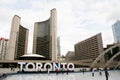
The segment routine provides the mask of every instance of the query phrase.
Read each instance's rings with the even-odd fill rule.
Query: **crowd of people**
[[[53,72],[56,73],[57,76],[59,73],[65,74],[64,73],[68,74],[68,72],[71,72],[67,69],[68,70],[63,69],[63,68],[59,70],[60,69],[55,68],[57,69]],[[50,74],[50,70],[48,69],[47,68],[47,73]]]
[[[95,71],[99,72],[99,75],[102,76],[103,74],[104,71],[104,75],[106,78],[106,80],[108,80],[109,76],[108,69],[106,68],[102,70],[103,69],[95,69],[93,68],[90,70],[92,74],[91,76],[94,77],[95,75]],[[48,76],[50,73],[55,73],[56,75],[61,74],[65,74],[63,73],[68,74],[69,72],[73,72],[75,71],[70,71],[67,69],[62,69],[64,68],[59,69],[55,68],[57,69],[54,71],[50,71],[49,68],[44,72],[47,72]],[[81,72],[84,74],[85,74],[85,72],[89,71],[85,68],[81,68],[80,71]],[[3,78],[7,77],[7,74],[3,73],[0,77],[0,78],[3,77]],[[11,71],[15,71],[15,68],[11,68]],[[25,72],[23,68],[22,70],[23,74]],[[43,71],[38,71],[41,72]]]
[[[95,73],[94,75],[95,71],[98,71],[100,76],[102,76],[102,72],[104,72],[106,79],[107,80],[108,80],[109,75],[108,70],[106,67],[104,70],[100,69],[95,70],[93,67],[90,71],[92,72],[92,77],[96,76],[95,75]],[[81,70],[80,68],[80,72],[83,72],[83,74],[87,71],[86,68],[82,68]]]

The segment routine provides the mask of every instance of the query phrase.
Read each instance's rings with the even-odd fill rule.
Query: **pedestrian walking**
[[[57,76],[58,74],[58,69],[55,70],[56,74]]]
[[[94,69],[92,69],[92,77],[94,77]]]
[[[102,73],[100,68],[99,71],[99,75],[102,76]]]
[[[108,80],[109,73],[108,72],[107,68],[105,68],[105,74],[106,80]]]
[[[82,71],[84,75],[84,73],[85,71],[83,67]]]
[[[64,74],[64,68],[62,68],[62,74]]]
[[[67,68],[66,73],[68,76],[68,70]]]
[[[25,72],[23,68],[22,70],[23,74]]]

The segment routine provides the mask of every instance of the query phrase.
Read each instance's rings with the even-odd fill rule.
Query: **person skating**
[[[107,68],[105,68],[105,74],[106,80],[108,80],[109,73],[108,72]]]
[[[94,77],[94,69],[92,69],[92,77]]]
[[[99,71],[99,75],[102,76],[102,73],[100,68]]]
[[[56,74],[57,76],[58,74],[58,69],[55,70]]]

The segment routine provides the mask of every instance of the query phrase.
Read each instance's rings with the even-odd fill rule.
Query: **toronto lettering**
[[[37,63],[27,62],[29,63],[25,62],[18,62],[18,63],[20,66],[20,71],[24,70],[23,69],[27,71],[45,71],[43,70],[55,71],[56,69],[60,70],[61,69],[72,71],[74,70],[74,64],[72,63]]]

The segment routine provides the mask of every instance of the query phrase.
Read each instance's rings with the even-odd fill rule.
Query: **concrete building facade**
[[[74,49],[75,47],[75,56],[77,60],[83,60],[92,59],[92,60],[96,59],[101,52],[103,52],[103,45],[102,40],[101,33],[100,33],[96,35],[87,39],[76,44],[75,43]]]
[[[48,20],[40,22],[36,22],[34,26],[34,31],[33,46],[33,53],[37,54],[42,55],[48,59],[49,60],[53,60],[53,61],[57,60],[57,14],[56,9],[52,9],[51,12],[50,18]]]
[[[115,43],[120,42],[120,21],[119,20],[114,24],[112,26],[113,34]]]
[[[2,38],[1,36],[0,41],[0,60],[5,60],[5,58],[7,50],[8,43],[8,39]]]
[[[7,52],[6,56],[6,60],[15,60],[19,59],[19,57],[25,54],[26,53],[27,53],[28,38],[28,35],[29,31],[26,27],[25,29],[21,24],[20,26],[20,22],[21,18],[19,16],[15,15],[12,20],[11,30],[10,35],[10,39],[9,40]]]

